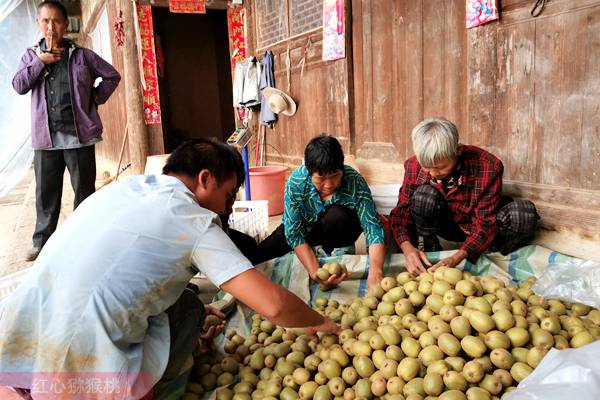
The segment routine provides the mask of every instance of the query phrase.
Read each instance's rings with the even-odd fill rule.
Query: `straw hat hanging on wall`
[[[277,114],[281,114],[289,116],[293,116],[297,109],[296,103],[294,101],[289,95],[278,89],[271,87],[267,87],[262,90],[263,97],[265,97],[270,108],[273,112]]]

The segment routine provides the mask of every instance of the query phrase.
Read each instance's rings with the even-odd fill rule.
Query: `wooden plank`
[[[390,11],[391,5],[389,1],[380,1],[371,3],[371,47],[376,51],[372,51],[371,75],[372,73],[371,84],[372,89],[368,88],[367,91],[372,90],[371,95],[372,119],[373,123],[368,140],[377,142],[389,140],[389,134],[393,126],[393,108],[394,86],[393,65],[397,62],[393,53],[393,29],[393,15]]]
[[[600,231],[600,211],[586,208],[573,208],[572,206],[554,203],[546,203],[538,200],[536,207],[541,216],[540,225],[549,229],[570,229],[575,233],[584,237],[596,234]]]
[[[125,41],[122,49],[124,62],[123,69],[123,83],[125,90],[125,100],[127,116],[129,152],[132,164],[131,169],[133,173],[139,174],[143,173],[149,151],[148,135],[143,115],[143,99],[141,95],[141,82],[139,66],[137,45],[135,39],[135,32],[134,27],[130,22],[134,21],[134,8],[132,2],[125,0],[120,0],[120,7],[123,12],[124,28],[124,33]]]
[[[362,37],[363,49],[363,64],[369,67],[363,71],[362,79],[364,102],[364,128],[362,138],[357,135],[357,139],[361,139],[355,147],[360,148],[362,142],[371,140],[373,133],[373,54],[372,50],[374,45],[372,33],[372,2],[367,0],[363,0],[363,33]]]
[[[355,154],[355,112],[354,114],[355,107],[354,103],[356,98],[354,92],[354,71],[353,67],[354,61],[353,46],[354,48],[353,39],[354,35],[353,28],[352,0],[345,0],[345,10],[349,10],[345,14],[346,39],[345,44],[346,55],[345,64],[346,75],[344,79],[346,83],[346,88],[347,92],[346,96],[347,106],[347,111],[345,117],[347,120],[348,127],[347,136],[347,149],[344,148],[345,154]]]
[[[413,154],[412,145],[410,135],[412,130],[423,118],[424,101],[423,90],[423,0],[414,0],[406,3],[406,7],[404,20],[405,28],[404,53],[406,57],[404,62],[406,83],[403,87],[407,101],[406,106],[406,122],[405,129],[402,133],[405,140],[405,147],[403,159]]]
[[[527,181],[535,178],[535,172],[537,143],[533,134],[535,94],[534,83],[535,26],[534,22],[498,29],[498,74],[496,98],[497,109],[496,118],[496,132],[488,149],[504,161],[505,168],[505,177],[516,180]]]
[[[583,59],[585,74],[584,78],[585,86],[583,90],[582,137],[580,180],[582,188],[600,190],[600,172],[597,165],[600,160],[600,66],[600,58],[600,8],[594,8],[589,12],[585,29],[585,41],[582,45],[583,49]]]
[[[468,81],[467,85],[468,99],[467,111],[468,115],[468,127],[467,134],[460,138],[462,142],[485,147],[489,146],[495,133],[495,88],[497,76],[497,65],[496,24],[489,24],[474,28],[468,30]]]
[[[407,80],[406,71],[406,57],[404,41],[406,40],[406,23],[403,17],[406,2],[399,2],[397,1],[392,3],[391,12],[393,19],[391,28],[392,40],[392,47],[391,49],[393,57],[392,70],[392,108],[390,113],[393,121],[390,130],[394,134],[388,135],[388,139],[403,157],[406,152],[406,104],[413,99],[406,99],[404,87]]]
[[[513,8],[503,8],[501,15],[500,24],[505,25],[520,23],[534,19],[538,21],[542,21],[546,19],[552,19],[557,16],[597,6],[599,2],[596,0],[553,0],[547,2],[545,7],[541,15],[537,17],[532,17],[530,13],[531,9],[535,3],[530,1],[529,4],[522,4]]]
[[[422,4],[422,17],[423,31],[422,44],[423,52],[422,56],[423,74],[423,117],[433,117],[445,114],[444,106],[445,104],[443,91],[445,87],[446,77],[446,50],[447,39],[445,33],[445,29],[447,16],[445,10],[447,2],[435,1],[424,1]]]
[[[447,41],[446,52],[444,56],[445,74],[446,78],[445,82],[444,97],[444,115],[455,123],[460,133],[466,131],[466,108],[467,98],[466,94],[467,88],[466,63],[467,49],[467,33],[464,26],[466,15],[465,5],[463,0],[454,0],[450,2],[445,2],[445,9],[447,16],[445,25],[445,29]]]
[[[568,205],[576,208],[596,210],[600,210],[600,197],[597,190],[589,190],[570,188],[566,187],[514,181],[515,180],[503,179],[503,192],[509,196],[530,199],[535,202],[539,200],[547,203]]]
[[[363,38],[364,34],[363,17],[363,1],[352,1],[352,33],[353,63],[353,90],[354,94],[353,107],[351,111],[354,116],[354,138],[352,146],[356,148],[365,140],[366,132],[365,97],[364,77],[365,71],[365,66],[363,48]]]
[[[573,46],[572,43],[580,43],[585,37],[585,31],[572,29],[571,26],[585,26],[585,13],[578,12],[574,14],[565,14],[537,22],[536,27],[537,34],[536,61],[536,111],[538,138],[542,143],[540,150],[541,162],[538,167],[539,173],[539,183],[550,184],[571,187],[579,187],[578,163],[573,169],[572,157],[580,157],[581,147],[581,122],[583,82],[581,80],[583,75],[582,50],[581,46]]]
[[[104,168],[104,163],[109,170],[114,176],[114,169],[111,164],[116,165],[118,161],[122,140],[125,133],[126,118],[125,99],[125,87],[123,79],[114,92],[106,103],[98,108],[99,114],[104,127],[103,137],[103,141],[96,146],[97,154],[97,158],[100,159],[98,171]],[[123,77],[123,56],[121,51],[113,45],[115,41],[111,40],[111,45],[112,65]],[[114,28],[110,22],[113,21],[116,15],[116,0],[106,0],[106,7],[109,24],[109,31],[111,38],[114,37]],[[126,147],[123,157],[123,164],[130,161],[129,151]],[[91,31],[95,28],[95,24],[85,28],[87,32]]]

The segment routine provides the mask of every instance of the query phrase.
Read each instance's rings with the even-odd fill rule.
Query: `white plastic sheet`
[[[530,375],[520,383],[518,387],[507,395],[503,400],[563,400],[567,399],[586,400],[600,400],[600,341],[598,341],[577,349],[567,349],[561,350],[551,349]]]
[[[537,294],[546,298],[582,303],[600,309],[600,263],[592,261],[585,261],[574,260],[555,264],[550,264],[538,278],[536,283],[532,286],[532,290]],[[597,397],[600,399],[600,392]]]
[[[32,0],[0,0],[0,55],[0,94],[0,146],[0,198],[4,195],[21,180],[31,165],[33,154],[30,137],[30,95],[20,96],[13,89],[12,82],[18,63],[26,48],[34,44],[39,33],[36,23],[36,2]]]

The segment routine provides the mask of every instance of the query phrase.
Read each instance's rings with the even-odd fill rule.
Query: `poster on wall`
[[[242,7],[236,7],[234,8],[228,8],[227,12],[228,22],[229,41],[230,49],[232,70],[235,70],[236,63],[246,59],[245,27],[245,9]]]
[[[144,105],[144,115],[145,123],[148,125],[161,123],[161,113],[156,63],[156,56],[154,42],[154,33],[152,17],[152,10],[150,5],[136,5],[140,40],[140,62],[142,70],[144,84],[142,88]]]
[[[205,14],[206,12],[205,0],[169,0],[169,8],[170,12],[175,13],[194,13]]]
[[[341,59],[345,57],[345,24],[344,19],[345,15],[344,8],[344,0],[323,0],[323,42],[322,59],[325,61],[329,61]]]
[[[497,5],[497,0],[466,0],[466,28],[472,28],[498,19],[499,15]]]

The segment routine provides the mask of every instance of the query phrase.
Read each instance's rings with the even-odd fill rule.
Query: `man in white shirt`
[[[238,154],[225,144],[204,140],[196,140],[182,145],[169,157],[161,176],[133,176],[111,184],[86,199],[47,242],[26,279],[12,295],[3,302],[0,318],[0,385],[36,390],[41,376],[51,373],[54,379],[80,378],[81,374],[111,376],[127,389],[130,399],[139,399],[174,376],[197,344],[203,321],[204,309],[197,297],[186,291],[187,282],[199,271],[217,286],[278,325],[290,327],[304,327],[308,335],[320,331],[338,333],[339,326],[312,310],[298,297],[272,282],[252,267],[219,226],[218,213],[222,213],[244,171]]]

